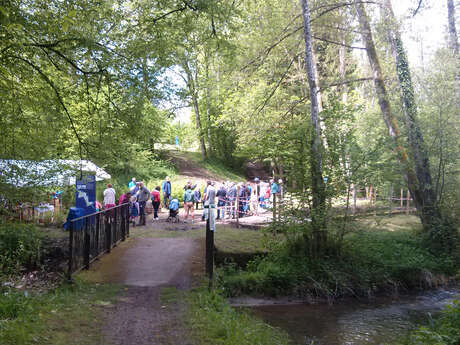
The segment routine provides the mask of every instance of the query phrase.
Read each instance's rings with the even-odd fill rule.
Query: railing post
[[[113,208],[114,213],[114,217],[113,221],[114,225],[114,237],[112,240],[115,246],[116,246],[117,243],[119,239],[119,233],[118,220],[118,216],[119,208],[115,208],[114,210]]]
[[[126,204],[123,206],[125,215],[126,229],[126,234],[128,238],[130,234],[130,230],[129,213],[129,204]]]
[[[393,186],[394,185],[390,184],[389,191],[389,214],[390,218],[392,216],[393,202]]]
[[[100,249],[100,215],[98,212],[95,217],[95,246],[97,249],[97,255],[99,255]]]
[[[104,218],[105,220],[106,241],[106,245],[107,251],[109,254],[111,250],[112,238],[112,233],[110,221],[110,218],[107,213]]]
[[[73,259],[73,243],[74,237],[73,222],[71,221],[69,221],[69,253],[68,272],[68,280],[70,280],[72,279]]]
[[[89,269],[90,261],[90,237],[88,223],[88,217],[85,218],[84,237],[84,267],[87,269]]]
[[[238,185],[236,195],[236,211],[235,209],[236,215],[236,221],[238,229],[239,227],[239,192],[240,188]]]
[[[406,215],[410,214],[409,213],[410,202],[411,196],[409,189],[407,191],[406,211]]]
[[[206,222],[206,272],[208,276],[209,280],[209,289],[213,288],[212,287],[213,274],[214,258],[214,232],[210,230],[210,226],[211,208],[209,208],[208,211],[209,213]]]
[[[126,228],[125,216],[124,207],[123,205],[120,207],[119,208],[121,216],[121,237],[122,241],[125,241],[126,237],[126,233],[125,226]]]

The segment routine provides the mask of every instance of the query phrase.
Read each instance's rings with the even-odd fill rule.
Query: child
[[[168,221],[178,221],[177,214],[178,216],[179,208],[179,203],[178,199],[175,198],[171,200],[169,204],[169,216],[167,220]]]
[[[136,220],[139,214],[139,204],[137,201],[136,195],[131,197],[130,206],[130,222],[132,222],[134,228],[136,225]]]

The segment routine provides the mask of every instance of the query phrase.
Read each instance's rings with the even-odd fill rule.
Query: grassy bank
[[[121,287],[110,285],[94,285],[78,280],[74,284],[70,285],[65,284],[55,290],[42,294],[28,294],[21,291],[4,290],[0,296],[0,344],[9,345],[35,344],[52,345],[70,344],[81,345],[85,344],[92,345],[101,343],[101,332],[103,308],[109,306]]]
[[[353,225],[353,230],[345,236],[339,252],[336,247],[331,248],[321,258],[313,259],[309,254],[309,244],[302,241],[301,234],[296,239],[291,236],[283,242],[272,243],[273,250],[265,257],[253,260],[245,270],[231,266],[223,268],[220,273],[220,284],[228,296],[235,296],[244,294],[257,295],[293,295],[301,297],[307,296],[333,298],[349,295],[366,296],[400,290],[414,290],[437,286],[446,283],[449,277],[455,276],[458,268],[453,258],[446,256],[434,256],[423,246],[421,237],[417,233],[419,227],[410,225],[413,219],[409,217],[409,225],[403,221],[405,215],[383,220],[361,220]],[[304,231],[297,229],[300,234]],[[295,225],[300,227],[305,225]]]
[[[213,345],[217,344],[224,345],[252,345],[256,344],[261,345],[286,345],[291,344],[289,337],[284,331],[270,326],[256,318],[243,311],[239,311],[229,306],[224,297],[215,291],[210,292],[204,288],[194,290],[188,293],[185,298],[188,307],[187,318],[195,344],[200,345]]]

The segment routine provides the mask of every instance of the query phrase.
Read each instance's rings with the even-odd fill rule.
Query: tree
[[[392,111],[387,91],[383,79],[380,65],[373,39],[368,17],[363,4],[359,2],[356,6],[362,37],[365,44],[368,57],[374,76],[374,82],[382,115],[387,126],[389,134],[393,141],[403,173],[404,178],[413,197],[423,225],[433,243],[433,247],[439,250],[444,249],[452,250],[455,244],[453,240],[453,229],[443,218],[437,202],[432,182],[428,157],[425,151],[422,134],[417,123],[415,97],[410,75],[408,63],[402,44],[401,38],[396,28],[392,27],[392,43],[395,56],[397,72],[401,90],[401,94],[407,126],[408,137],[412,154],[412,161],[408,155],[403,144],[397,120]],[[387,12],[394,23],[394,17],[391,8],[391,4],[386,0]]]
[[[456,27],[456,23],[455,8],[453,0],[447,0],[448,18],[449,44],[451,48],[455,55],[459,56],[459,46]]]
[[[312,213],[312,227],[314,239],[314,252],[317,256],[324,248],[327,240],[326,223],[326,204],[325,187],[322,172],[322,142],[320,130],[319,119],[318,99],[317,94],[319,91],[315,74],[315,69],[312,51],[309,1],[307,0],[301,0],[304,28],[305,49],[306,61],[306,72],[308,80],[310,92],[310,120],[312,128],[312,132],[310,147],[310,171],[311,175],[313,206]]]

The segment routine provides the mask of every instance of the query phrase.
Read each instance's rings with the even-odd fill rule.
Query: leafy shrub
[[[0,295],[0,320],[10,320],[15,319],[27,310],[28,306],[28,300],[26,296],[22,293],[18,292],[8,292]]]
[[[300,236],[295,243],[291,238],[272,247],[272,252],[267,256],[251,262],[245,270],[222,270],[220,283],[228,295],[253,294],[284,295],[288,294],[311,295],[333,298],[344,295],[367,295],[380,291],[399,289],[419,288],[436,283],[433,277],[437,274],[454,275],[456,265],[452,258],[432,255],[422,244],[422,239],[415,234],[388,231],[372,232],[361,231],[346,236],[339,255],[336,251],[313,260],[309,255],[308,243],[303,242]]]
[[[454,301],[453,305],[448,305],[437,320],[434,321],[428,326],[421,327],[413,332],[411,334],[405,344],[410,345],[454,345],[460,343],[460,301]]]
[[[10,273],[22,266],[26,266],[30,267],[38,262],[40,256],[41,236],[38,230],[35,226],[29,224],[9,223],[0,223],[0,266],[3,273]]]

